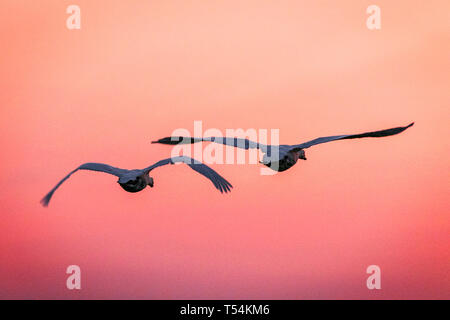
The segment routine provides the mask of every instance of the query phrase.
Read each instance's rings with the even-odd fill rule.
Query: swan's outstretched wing
[[[302,149],[308,148],[315,145],[328,142],[339,140],[350,139],[370,137],[384,137],[393,135],[398,134],[410,127],[414,124],[414,122],[404,127],[399,127],[383,130],[377,131],[358,134],[348,135],[340,135],[334,136],[322,137],[300,144],[291,146],[291,150]]]
[[[206,165],[196,160],[189,157],[183,156],[177,156],[179,157],[174,157],[162,160],[149,167],[143,170],[146,172],[149,172],[155,168],[169,164],[173,164],[175,163],[182,162],[186,164],[194,170],[201,174],[210,180],[214,185],[221,193],[225,192],[226,193],[231,191],[232,185],[215,171]]]
[[[128,170],[113,167],[105,164],[97,163],[85,163],[80,166],[76,169],[71,172],[58,183],[40,202],[44,207],[48,206],[50,200],[53,194],[60,185],[65,181],[74,173],[79,170],[87,170],[103,172],[114,175],[118,177],[128,172]]]
[[[246,139],[230,137],[206,137],[202,138],[184,137],[166,137],[156,141],[152,141],[152,143],[157,143],[170,145],[185,144],[191,144],[204,141],[207,142],[212,142],[241,148],[246,150],[251,149],[260,149],[264,152],[267,146],[263,144],[259,143]]]

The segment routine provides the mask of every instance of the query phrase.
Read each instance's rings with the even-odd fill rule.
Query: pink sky
[[[7,0],[0,3],[0,85],[1,209],[0,230],[0,298],[132,298],[239,299],[450,298],[449,142],[450,94],[450,1],[244,1],[49,1],[27,1]],[[38,200],[68,172],[84,162],[102,162],[125,168],[141,168],[170,156],[170,147],[150,144],[151,140],[167,136],[176,128],[193,129],[193,122],[201,119],[204,128],[280,129],[280,142],[294,144],[325,135],[355,133],[416,123],[412,128],[395,137],[335,142],[307,149],[307,160],[276,176],[260,176],[260,165],[210,165],[235,186],[230,195],[219,194],[206,179],[181,165],[154,170],[155,187],[136,194],[125,193],[110,175],[79,171],[55,193],[49,208],[41,207]],[[67,291],[65,269],[72,264],[82,267],[82,291]],[[366,28],[366,8],[373,3],[381,7],[382,30],[371,31]],[[373,264],[381,266],[382,290],[366,289],[366,267]],[[66,29],[66,6],[77,3],[81,9],[81,30]]]

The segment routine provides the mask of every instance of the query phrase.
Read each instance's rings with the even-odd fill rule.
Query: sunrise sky
[[[0,5],[0,143],[1,151],[0,209],[0,298],[42,299],[387,299],[450,299],[450,137],[450,1],[415,0],[275,1],[213,1],[1,0]],[[231,194],[221,195],[206,179],[181,165],[154,170],[155,188],[133,194],[124,192],[116,183],[116,177],[94,172],[77,172],[55,194],[48,208],[43,208],[38,201],[68,172],[85,162],[102,162],[125,168],[142,168],[171,155],[171,147],[149,143],[182,128],[193,131],[195,120],[202,121],[203,129],[279,129],[281,143],[295,144],[326,135],[354,133],[406,125],[415,120],[415,126],[401,134],[388,138],[339,141],[307,149],[307,159],[285,172],[271,176],[260,176],[260,165],[210,165],[235,186]],[[82,273],[82,290],[66,289],[67,266],[79,265]],[[370,265],[381,266],[381,290],[366,289],[366,269]],[[68,30],[66,8],[73,3],[81,7],[81,30]],[[381,30],[369,30],[366,26],[368,5],[381,7]]]

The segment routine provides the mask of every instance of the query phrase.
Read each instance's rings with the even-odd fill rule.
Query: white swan
[[[287,170],[297,163],[298,159],[306,160],[305,149],[318,144],[339,140],[372,137],[384,137],[394,135],[402,132],[414,124],[414,122],[406,126],[358,134],[345,135],[341,135],[322,137],[303,143],[295,145],[266,145],[251,141],[247,139],[223,137],[206,137],[202,138],[184,137],[168,137],[151,142],[171,145],[182,144],[189,144],[204,141],[219,143],[245,149],[252,149],[256,148],[261,150],[264,154],[262,163],[272,169],[281,172]]]
[[[196,171],[209,179],[220,192],[227,192],[231,191],[232,185],[215,171],[206,165],[194,159],[183,156],[179,156],[162,160],[144,169],[138,169],[130,170],[122,169],[99,163],[87,163],[83,164],[71,172],[65,177],[41,200],[41,204],[46,207],[58,187],[74,173],[79,170],[87,170],[103,172],[116,176],[119,178],[118,182],[123,189],[128,192],[138,192],[146,188],[147,184],[152,188],[154,184],[153,178],[148,175],[150,171],[158,167],[179,162],[183,162]]]

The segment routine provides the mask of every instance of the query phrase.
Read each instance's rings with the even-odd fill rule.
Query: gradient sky
[[[0,298],[63,299],[97,298],[308,299],[450,298],[449,142],[450,96],[450,1],[358,1],[210,1],[2,0],[0,4],[0,107],[0,173]],[[170,155],[170,147],[148,143],[179,128],[193,129],[193,120],[202,120],[204,128],[280,129],[281,143],[298,143],[324,135],[355,133],[415,123],[414,127],[395,137],[335,142],[307,149],[307,159],[288,171],[272,176],[260,176],[259,165],[211,165],[235,186],[231,194],[221,195],[206,179],[180,165],[154,170],[155,188],[135,194],[125,193],[116,183],[116,177],[98,173],[78,172],[56,192],[49,208],[41,207],[38,200],[68,172],[84,162],[102,162],[125,168],[142,168]],[[72,264],[82,267],[82,290],[67,291],[65,269]],[[382,28],[376,32],[366,29],[366,8],[373,3],[381,6]],[[381,291],[366,289],[366,267],[373,264],[381,266]],[[81,30],[66,29],[66,6],[77,3],[81,8]]]

